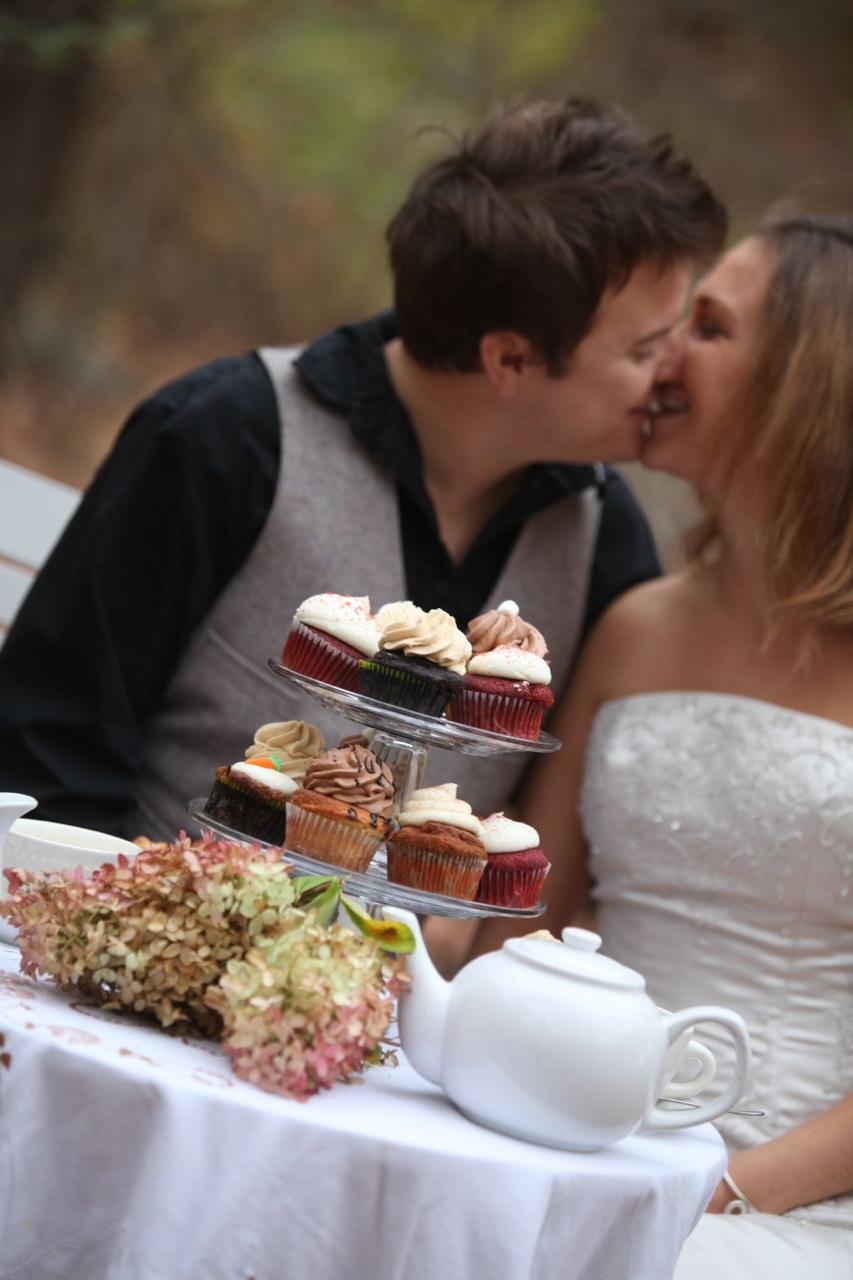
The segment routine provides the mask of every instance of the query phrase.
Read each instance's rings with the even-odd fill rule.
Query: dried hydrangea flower
[[[364,937],[331,922],[340,894],[340,883],[330,877],[291,877],[278,855],[236,843],[184,838],[173,844],[146,844],[132,862],[120,854],[117,865],[105,864],[92,874],[6,870],[10,893],[0,911],[17,929],[24,973],[46,975],[93,998],[108,1008],[126,1008],[153,1016],[165,1027],[204,1034],[220,1034],[236,1074],[265,1089],[301,1100],[362,1069],[369,1061],[383,1060],[379,1042],[389,1022],[394,996],[409,982],[398,958],[382,948],[410,949],[414,942],[404,926],[386,927],[347,907]]]
[[[130,861],[121,854],[116,865],[106,863],[90,875],[6,870],[11,893],[0,910],[17,928],[24,973],[42,974],[95,998],[107,1008],[125,1008],[152,1015],[165,1027],[211,1035],[219,1030],[219,1021],[204,998],[209,987],[218,981],[229,960],[240,957],[265,929],[278,928],[281,915],[295,900],[287,866],[271,853],[237,843],[183,838],[176,843],[151,845]]]
[[[208,993],[208,1000],[224,1018],[223,1045],[237,1074],[260,1088],[302,1100],[361,1069],[375,1055],[390,1019],[394,997],[408,980],[397,958],[382,952],[372,939],[358,935],[337,924],[324,929],[311,914],[293,910],[288,913],[287,927],[276,937],[261,938],[242,960],[231,960],[219,985]]]

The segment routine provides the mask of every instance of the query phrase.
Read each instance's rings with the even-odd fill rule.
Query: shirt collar
[[[410,419],[393,391],[384,356],[384,345],[398,335],[394,313],[387,310],[361,323],[341,326],[311,343],[294,364],[318,398],[346,415],[354,437],[430,512],[433,508],[423,484],[420,450]],[[505,509],[527,515],[566,493],[578,492],[595,485],[600,491],[605,473],[600,465],[547,463],[530,465],[521,487]]]

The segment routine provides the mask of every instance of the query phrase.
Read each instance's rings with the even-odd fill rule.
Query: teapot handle
[[[679,1129],[711,1121],[733,1107],[741,1097],[745,1089],[752,1061],[748,1032],[743,1018],[735,1011],[716,1006],[695,1006],[670,1015],[666,1018],[668,1038],[668,1044],[672,1044],[683,1031],[697,1023],[705,1021],[718,1023],[726,1028],[734,1043],[736,1058],[731,1081],[720,1097],[696,1108],[673,1110],[666,1110],[657,1105],[650,1110],[644,1123],[646,1127],[658,1129]]]

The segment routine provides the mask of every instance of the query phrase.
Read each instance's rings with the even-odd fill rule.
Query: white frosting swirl
[[[231,773],[244,776],[273,790],[278,791],[287,796],[293,794],[301,784],[289,775],[272,768],[254,765],[249,762],[242,761],[231,765]]]
[[[457,798],[457,784],[448,783],[432,787],[417,789],[410,796],[398,818],[400,826],[421,826],[431,822],[444,823],[470,832],[478,837],[482,836],[482,823],[473,813],[469,804]]]
[[[474,655],[468,662],[467,671],[471,674],[546,685],[551,683],[551,669],[547,662],[533,653],[513,646],[501,646],[492,650]]]
[[[380,647],[380,630],[370,611],[369,597],[342,596],[331,593],[323,593],[308,598],[300,604],[296,611],[295,618],[306,625],[324,631],[368,656],[373,656]]]
[[[536,830],[530,825],[508,819],[501,811],[488,816],[482,820],[482,837],[487,853],[492,854],[508,853],[524,851],[539,847],[539,836]]]

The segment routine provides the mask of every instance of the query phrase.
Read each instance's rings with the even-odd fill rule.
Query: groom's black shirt
[[[144,724],[156,709],[194,632],[250,552],[268,516],[277,486],[280,458],[280,430],[273,387],[257,354],[216,360],[161,389],[132,414],[25,602],[0,654],[0,789],[25,791],[39,798],[39,816],[111,829],[132,803]],[[387,314],[333,331],[306,348],[296,367],[315,395],[340,413],[355,437],[394,478],[397,486],[407,595],[425,608],[443,607],[464,627],[480,611],[526,520],[568,492],[596,486],[602,503],[600,528],[589,580],[584,632],[614,597],[660,570],[645,517],[622,479],[608,468],[547,464],[530,466],[506,506],[491,519],[459,564],[454,564],[442,542],[423,476],[416,434],[388,379],[382,346],[396,334],[393,316]]]

